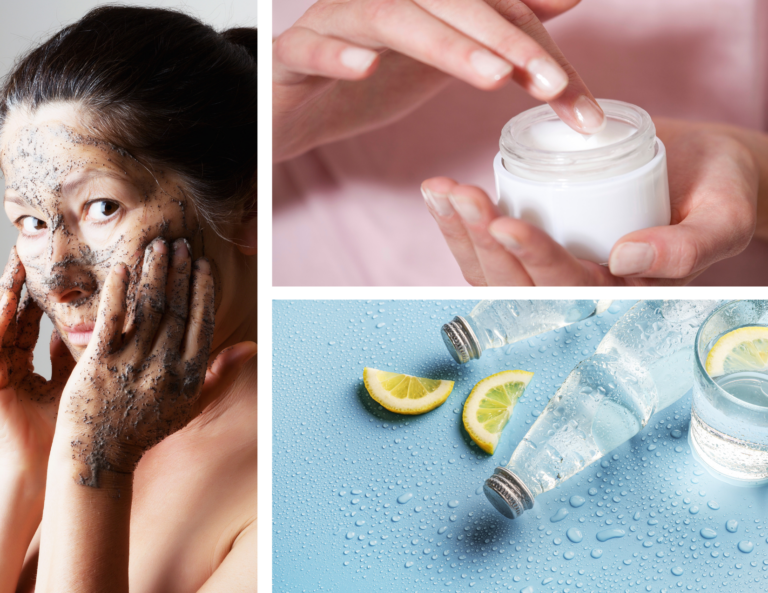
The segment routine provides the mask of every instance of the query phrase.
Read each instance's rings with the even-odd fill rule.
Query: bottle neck
[[[453,320],[443,325],[441,332],[444,342],[449,352],[457,363],[462,364],[474,359],[478,359],[482,354],[482,348],[476,335],[468,321],[464,318],[460,316],[456,316]]]
[[[497,467],[494,474],[485,481],[484,488],[484,493],[496,510],[509,519],[516,519],[527,510],[533,508],[534,502],[533,494],[518,476],[506,468]]]

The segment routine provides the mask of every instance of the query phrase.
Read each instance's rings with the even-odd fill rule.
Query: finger
[[[157,333],[156,345],[173,352],[179,352],[188,318],[188,304],[190,287],[191,259],[189,244],[185,239],[177,239],[173,244],[172,248],[173,254],[166,284],[167,301],[164,314]]]
[[[182,355],[182,360],[201,372],[205,368],[212,343],[214,324],[214,286],[209,262],[204,258],[200,258],[193,265],[191,295],[188,320]]]
[[[616,281],[603,266],[577,259],[562,246],[555,241],[544,231],[532,225],[517,219],[506,217],[499,217],[490,224],[489,233],[507,250],[516,257],[536,286],[571,286],[615,284]]]
[[[15,245],[11,251],[8,261],[0,281],[0,291],[2,291],[0,298],[0,332],[3,347],[10,347],[15,343],[16,327],[16,314],[22,288],[25,278],[25,270],[18,256]]]
[[[122,332],[125,320],[126,304],[126,296],[128,284],[128,276],[127,267],[121,263],[117,263],[112,268],[109,273],[102,289],[97,318],[90,347],[98,348],[99,352],[106,354],[111,354],[122,347]]]
[[[488,285],[497,286],[532,286],[533,282],[519,261],[496,240],[490,234],[488,230],[490,223],[500,215],[488,196],[478,187],[458,185],[452,188],[449,198],[452,204],[461,217],[481,266]]]
[[[54,329],[52,333],[49,348],[52,371],[51,378],[51,383],[58,385],[62,385],[66,383],[75,367],[76,363],[71,353],[62,339],[58,332]]]
[[[483,286],[487,284],[473,245],[461,220],[451,204],[448,196],[452,188],[458,184],[454,180],[443,177],[436,177],[423,182],[421,187],[422,195],[428,208],[444,237],[449,248],[457,262],[464,277],[471,286]]]
[[[15,343],[17,347],[23,350],[30,350],[34,349],[38,339],[40,328],[40,323],[43,312],[27,291],[22,299],[17,316],[16,338]]]
[[[626,235],[612,249],[609,261],[610,270],[615,276],[682,279],[698,273],[718,261],[738,254],[748,245],[754,229],[750,224],[750,217],[738,214],[726,204],[721,204],[713,217],[711,208],[705,208],[694,211],[679,224],[640,230]]]
[[[206,406],[226,392],[230,388],[241,373],[247,362],[257,354],[257,345],[253,342],[248,341],[239,343],[223,350],[217,356],[207,371],[200,397],[196,403],[196,413],[202,412]]]
[[[359,47],[345,41],[326,36],[304,27],[295,26],[282,33],[273,43],[273,81],[279,84],[295,84],[301,82],[308,76],[321,76],[333,79],[348,80],[361,80],[374,72],[378,63],[378,54],[374,50]]]
[[[542,22],[549,20],[569,10],[577,5],[582,0],[525,0],[526,4]]]
[[[541,23],[531,10],[523,2],[506,2],[504,17],[482,0],[415,0],[425,9],[455,29],[480,43],[514,67],[514,78],[529,94],[543,101],[552,100],[562,93],[569,83],[569,77],[560,65],[539,42],[534,40],[533,33],[540,39],[551,43],[551,39]],[[519,25],[526,25],[526,33]],[[556,47],[552,41],[551,47]]]
[[[603,129],[606,122],[604,114],[594,97],[573,67],[564,56],[538,18],[533,15],[528,2],[500,0],[493,0],[492,4],[507,21],[539,43],[543,49],[562,69],[568,76],[567,86],[557,97],[548,101],[551,107],[565,123],[580,133],[593,134]],[[513,75],[513,79],[526,88],[541,75],[534,69],[517,69]],[[544,66],[546,71],[547,62],[541,62]]]
[[[351,43],[371,49],[388,48],[456,77],[478,88],[488,90],[498,88],[507,82],[513,69],[512,64],[494,53],[477,41],[458,31],[416,4],[411,0],[387,0],[381,2],[348,4],[344,3],[325,7],[329,14],[320,25],[319,33],[344,39]]]
[[[168,247],[164,239],[156,238],[146,249],[141,279],[137,295],[137,304],[135,316],[135,343],[140,357],[148,356],[156,335],[159,324],[165,310],[165,291],[168,266]]]

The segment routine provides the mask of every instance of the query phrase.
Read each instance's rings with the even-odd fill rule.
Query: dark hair
[[[84,107],[88,125],[105,139],[151,168],[166,168],[178,174],[201,216],[215,226],[255,207],[257,152],[257,29],[237,28],[221,33],[183,13],[172,10],[116,6],[106,6],[92,10],[79,21],[65,28],[21,59],[0,88],[0,128],[4,124],[10,110],[19,105],[33,110],[48,102],[74,102]]]

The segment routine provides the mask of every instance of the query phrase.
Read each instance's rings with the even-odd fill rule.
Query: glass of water
[[[768,301],[734,301],[720,306],[705,320],[698,332],[695,345],[693,399],[689,440],[693,453],[719,477],[730,483],[745,486],[757,486],[768,483],[768,372],[738,371],[727,373],[713,378],[706,371],[707,356],[714,345],[722,336],[738,328],[752,326],[768,326]]]

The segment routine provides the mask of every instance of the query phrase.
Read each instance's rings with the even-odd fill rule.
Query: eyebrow
[[[14,194],[8,195],[7,192],[4,196],[4,202],[13,203],[22,206],[31,206],[31,203],[19,196]]]
[[[61,193],[65,194],[73,192],[81,186],[91,181],[95,178],[102,177],[112,178],[118,181],[131,181],[126,175],[121,175],[108,169],[88,169],[71,176],[61,185]]]

